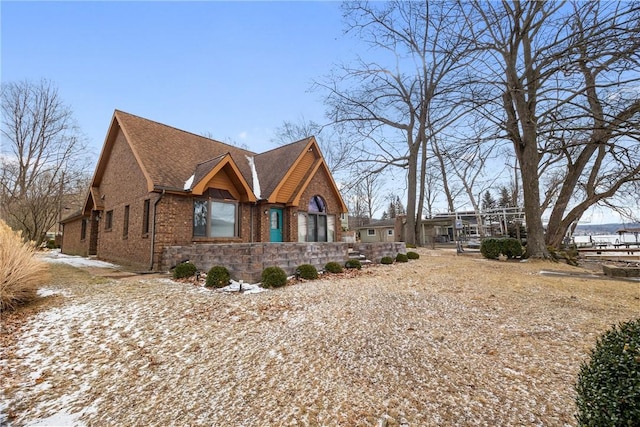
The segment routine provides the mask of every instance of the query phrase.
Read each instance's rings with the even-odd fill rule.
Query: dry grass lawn
[[[494,425],[575,425],[573,385],[581,362],[585,361],[599,334],[615,323],[640,316],[640,283],[588,278],[577,275],[542,275],[541,269],[577,274],[585,271],[568,265],[533,262],[486,261],[476,256],[458,256],[446,250],[419,250],[421,258],[410,263],[366,268],[357,277],[303,282],[285,288],[249,295],[221,293],[163,279],[139,277],[116,280],[98,279],[70,267],[57,266],[57,282],[49,287],[62,293],[3,336],[4,415],[16,427],[38,420],[53,423],[71,422],[88,425],[151,425],[338,426],[377,425],[384,419],[391,426]]]

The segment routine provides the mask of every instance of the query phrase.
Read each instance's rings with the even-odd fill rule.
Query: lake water
[[[616,234],[614,235],[606,235],[578,236],[574,236],[574,242],[579,245],[582,244],[587,244],[591,242],[596,243],[606,243],[610,244],[625,243],[631,243],[636,242],[636,237],[632,234],[624,234],[621,236]]]

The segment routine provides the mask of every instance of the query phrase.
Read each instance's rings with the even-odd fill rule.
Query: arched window
[[[311,242],[322,242],[333,241],[333,237],[335,232],[335,221],[333,217],[328,217],[326,204],[323,198],[317,194],[311,197],[309,202],[307,214],[306,241]]]
[[[326,215],[326,205],[323,198],[320,196],[316,195],[312,197],[311,197],[308,208],[308,212],[311,213],[325,213]]]

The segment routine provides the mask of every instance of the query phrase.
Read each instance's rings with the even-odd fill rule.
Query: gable
[[[290,172],[285,175],[281,184],[269,199],[269,202],[274,203],[291,203],[296,192],[301,186],[305,182],[306,178],[314,173],[313,167],[315,163],[319,161],[319,156],[315,150],[307,150],[296,163],[290,171]]]
[[[303,146],[297,145],[296,147],[299,151],[297,158],[292,164],[290,168],[283,176],[280,182],[273,190],[267,201],[271,203],[284,203],[290,206],[299,206],[301,198],[303,194],[313,180],[317,177],[322,178],[326,180],[326,190],[330,191],[336,199],[339,206],[338,209],[341,212],[347,212],[347,207],[343,200],[316,142],[314,136],[304,140],[307,143]]]
[[[229,154],[235,160],[235,166],[245,182],[251,186],[252,180],[251,170],[246,156],[255,156],[252,152],[169,126],[120,111],[116,111],[114,115],[118,123],[123,129],[130,144],[151,184],[149,191],[162,190],[184,192],[185,183],[194,173],[195,166],[211,159]]]
[[[102,210],[104,206],[105,189],[110,189],[109,205],[124,201],[132,194],[143,194],[149,191],[151,183],[136,154],[128,142],[125,134],[117,122],[113,121],[105,141],[91,184],[83,210],[86,214],[91,210]]]
[[[190,190],[192,195],[202,195],[206,190],[211,188],[228,191],[236,200],[240,200],[246,202],[254,202],[257,200],[251,189],[243,177],[231,156],[228,154],[197,165],[193,176],[193,182],[191,188],[185,188],[185,190]]]

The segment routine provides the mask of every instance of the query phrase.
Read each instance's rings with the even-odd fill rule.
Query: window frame
[[[105,231],[112,231],[113,229],[113,210],[110,210],[105,212],[105,223],[104,227]]]
[[[375,229],[367,229],[367,236],[375,236],[376,234],[376,233]]]
[[[130,205],[125,205],[124,207],[123,220],[123,239],[127,239],[128,238],[129,228]]]
[[[85,217],[81,221],[81,225],[80,240],[82,241],[86,240],[87,229],[88,221]]]
[[[240,205],[237,200],[219,199],[211,197],[207,197],[205,198],[194,198],[192,206],[193,217],[192,222],[192,238],[197,239],[235,239],[240,237]],[[213,235],[212,222],[211,212],[212,214],[214,204],[220,204],[233,205],[234,211],[233,236],[223,235]],[[205,208],[204,217],[204,224],[199,224],[199,228],[204,227],[204,234],[196,234],[196,205],[204,203]]]
[[[142,229],[142,233],[143,237],[144,237],[148,236],[150,229],[150,199],[145,199],[143,203],[143,208]]]

